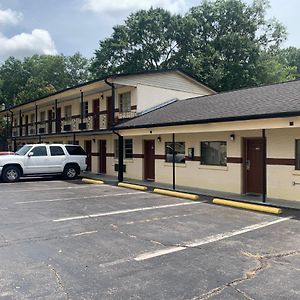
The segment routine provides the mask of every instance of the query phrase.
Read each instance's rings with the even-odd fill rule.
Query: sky
[[[0,0],[0,64],[10,56],[21,58],[35,54],[57,54],[72,55],[78,51],[87,57],[92,57],[94,52],[98,47],[99,41],[111,35],[113,26],[118,24],[122,24],[129,14],[139,9],[146,9],[152,7],[162,7],[169,10],[173,13],[185,13],[189,8],[200,4],[202,0],[80,0]],[[270,0],[271,7],[268,11],[268,18],[275,17],[287,27],[288,39],[283,46],[300,46],[299,22],[300,0]],[[253,0],[243,0],[249,4]]]

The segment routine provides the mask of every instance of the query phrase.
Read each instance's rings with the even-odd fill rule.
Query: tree
[[[130,15],[123,25],[116,26],[111,37],[100,42],[100,47],[96,50],[91,70],[94,76],[103,76],[110,73],[133,72],[144,70],[159,70],[169,68],[182,68],[194,75],[204,82],[217,90],[228,90],[248,86],[252,86],[260,83],[257,73],[257,68],[261,65],[260,54],[266,52],[276,52],[286,36],[285,28],[275,19],[266,20],[267,0],[255,0],[250,6],[240,0],[219,0],[211,1],[205,0],[201,5],[194,7],[184,16],[171,15],[168,11],[161,9],[142,10]]]
[[[283,49],[279,50],[277,54],[278,58],[282,64],[283,64],[290,67],[295,67],[296,69],[296,77],[299,78],[300,78],[300,49],[295,47],[290,47]]]
[[[113,28],[114,31],[111,37],[101,41],[99,49],[95,51],[95,57],[91,66],[91,71],[94,77],[102,77],[110,74],[124,72],[135,72],[145,70],[159,70],[175,66],[177,61],[176,57],[179,51],[178,46],[178,41],[180,37],[183,20],[182,16],[173,15],[169,12],[160,8],[154,9],[152,8],[147,11],[141,10],[129,16],[124,25],[120,25]]]

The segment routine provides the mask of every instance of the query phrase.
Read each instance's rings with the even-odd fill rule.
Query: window
[[[201,147],[201,164],[206,165],[226,166],[227,164],[227,143],[222,141],[213,141],[209,142],[201,142],[200,149]]]
[[[16,152],[17,155],[21,155],[23,156],[30,150],[32,146],[27,146],[29,145],[25,146],[27,145],[23,146]]]
[[[32,152],[33,154],[33,156],[47,156],[47,151],[45,146],[38,146],[34,148],[29,152]]]
[[[63,149],[59,146],[50,146],[50,150],[51,156],[59,156],[64,155],[64,153]]]
[[[40,122],[41,124],[45,123],[45,111],[41,112],[40,113]]]
[[[89,110],[89,106],[87,101],[85,102],[83,102],[83,109],[82,107],[83,111],[83,116],[84,118],[88,117]]]
[[[130,92],[128,92],[119,95],[119,112],[130,112],[131,110],[131,96]]]
[[[300,139],[296,140],[296,168],[295,166],[296,170],[300,170],[300,140],[298,140]]]
[[[83,150],[81,146],[66,146],[66,148],[69,154],[72,155],[86,155],[85,151]]]
[[[123,158],[128,159],[132,159],[133,157],[133,140],[131,139],[124,139],[123,142]],[[117,159],[119,155],[119,141],[117,140],[115,140],[115,151],[114,155],[115,159]]]
[[[66,120],[70,120],[72,115],[72,106],[70,105],[64,107],[64,112],[65,118]]]
[[[165,161],[168,162],[173,162],[173,153],[175,153],[175,162],[178,163],[185,163],[185,143],[183,142],[175,142],[175,151],[173,151],[173,143],[171,142],[166,142],[165,145],[165,156],[166,154]]]

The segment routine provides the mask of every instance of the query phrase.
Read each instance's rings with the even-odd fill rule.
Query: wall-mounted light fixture
[[[230,136],[230,140],[233,141],[235,141],[235,134],[231,134]]]
[[[92,139],[93,143],[97,142],[96,141],[95,138]]]
[[[161,140],[161,136],[158,136],[157,139],[158,142],[161,142],[162,138]]]

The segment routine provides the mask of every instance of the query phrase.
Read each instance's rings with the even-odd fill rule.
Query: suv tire
[[[8,166],[6,167],[5,167],[2,173],[2,178],[4,182],[9,183],[15,182],[19,181],[19,179],[21,175],[20,169],[18,167],[14,166]]]
[[[71,165],[66,165],[63,172],[63,178],[67,180],[72,180],[77,178],[78,174],[78,166],[77,166],[74,164],[69,164]]]

